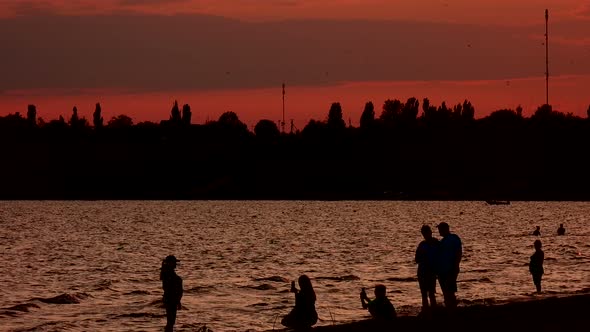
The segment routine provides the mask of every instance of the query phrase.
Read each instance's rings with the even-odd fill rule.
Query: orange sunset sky
[[[590,0],[203,0],[0,0],[0,39],[2,47],[0,66],[0,115],[17,112],[26,113],[27,104],[36,104],[39,117],[49,120],[62,115],[68,119],[75,104],[82,115],[90,119],[96,102],[101,102],[105,119],[127,113],[135,122],[167,120],[173,100],[190,104],[193,110],[193,124],[215,119],[225,111],[233,111],[250,126],[264,118],[278,121],[281,117],[281,83],[286,82],[286,121],[293,119],[300,130],[310,119],[324,119],[332,102],[340,101],[346,119],[356,125],[366,101],[373,101],[378,109],[387,98],[429,97],[433,103],[455,104],[469,98],[476,108],[476,117],[482,117],[495,110],[523,105],[526,117],[545,101],[544,9],[550,9],[550,103],[558,110],[585,116],[590,100]]]

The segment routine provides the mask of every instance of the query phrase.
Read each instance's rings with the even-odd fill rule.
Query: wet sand
[[[428,319],[415,316],[400,316],[395,323],[387,326],[376,325],[374,321],[368,320],[345,324],[329,326],[316,327],[312,331],[323,332],[392,331],[529,331],[588,331],[590,327],[590,292],[578,295],[545,297],[528,300],[495,305],[474,305],[459,307],[453,315],[441,310]]]

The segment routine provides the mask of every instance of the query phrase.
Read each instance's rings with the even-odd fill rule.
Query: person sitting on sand
[[[565,229],[563,225],[564,224],[560,224],[560,225],[557,231],[557,235],[565,235]]]
[[[163,260],[160,273],[160,278],[164,292],[163,297],[163,302],[166,309],[167,323],[165,331],[173,331],[173,327],[175,323],[177,314],[177,310],[181,308],[181,299],[183,295],[183,287],[182,278],[176,274],[175,269],[178,261],[175,256],[169,255]]]
[[[534,243],[535,252],[530,258],[529,270],[532,276],[534,284],[538,293],[542,292],[541,291],[541,280],[544,273],[543,265],[544,257],[544,252],[541,250],[542,244],[540,240],[536,240]]]
[[[290,291],[295,293],[295,306],[291,312],[282,319],[281,324],[287,327],[296,329],[301,328],[308,328],[316,324],[318,317],[315,307],[316,296],[309,277],[305,275],[301,275],[298,279],[300,290],[295,287],[295,281],[292,282]]]
[[[426,312],[431,308],[436,308],[436,297],[435,293],[436,283],[436,269],[438,252],[440,243],[437,239],[433,237],[431,228],[427,225],[423,225],[421,230],[424,240],[418,245],[415,256],[415,261],[418,265],[417,274],[420,289],[422,297],[422,311]]]
[[[540,236],[541,234],[540,230],[540,226],[536,226],[536,228],[532,234],[534,236]]]
[[[361,291],[360,296],[361,302],[363,309],[368,309],[373,318],[373,319],[385,321],[392,320],[396,318],[396,312],[394,307],[386,295],[386,286],[381,284],[377,284],[374,289],[375,299],[371,300],[368,297],[364,288]]]

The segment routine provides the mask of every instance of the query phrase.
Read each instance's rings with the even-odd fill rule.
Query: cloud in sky
[[[247,20],[315,19],[340,19],[391,20],[425,21],[514,25],[536,22],[542,18],[544,9],[549,8],[556,19],[564,19],[572,16],[572,12],[580,7],[580,0],[522,0],[518,1],[508,0],[401,0],[397,1],[385,0],[23,0],[6,0],[0,3],[0,14],[8,15],[28,10],[50,9],[56,12],[70,15],[125,12],[147,13],[164,15],[198,13]]]
[[[430,80],[479,80],[537,76],[544,71],[544,50],[540,40],[529,36],[542,34],[543,25],[517,28],[439,23],[420,23],[372,21],[293,21],[253,23],[202,15],[158,16],[116,14],[78,17],[57,15],[31,16],[0,20],[0,40],[11,46],[11,52],[4,53],[0,68],[4,78],[0,82],[0,90],[48,88],[121,88],[142,91],[159,91],[189,89],[257,88],[275,86],[286,80],[290,85],[315,86],[347,81]],[[568,42],[551,49],[553,74],[585,74],[590,72],[590,59],[585,48],[586,37],[582,34],[576,39],[585,43]],[[556,36],[570,36],[569,31],[588,30],[588,25],[579,24],[555,25]]]
[[[586,1],[581,4],[573,11],[573,15],[578,18],[590,20],[590,1]]]

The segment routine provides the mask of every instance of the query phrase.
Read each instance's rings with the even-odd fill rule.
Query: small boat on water
[[[510,201],[506,200],[486,200],[486,203],[490,205],[510,205]]]

